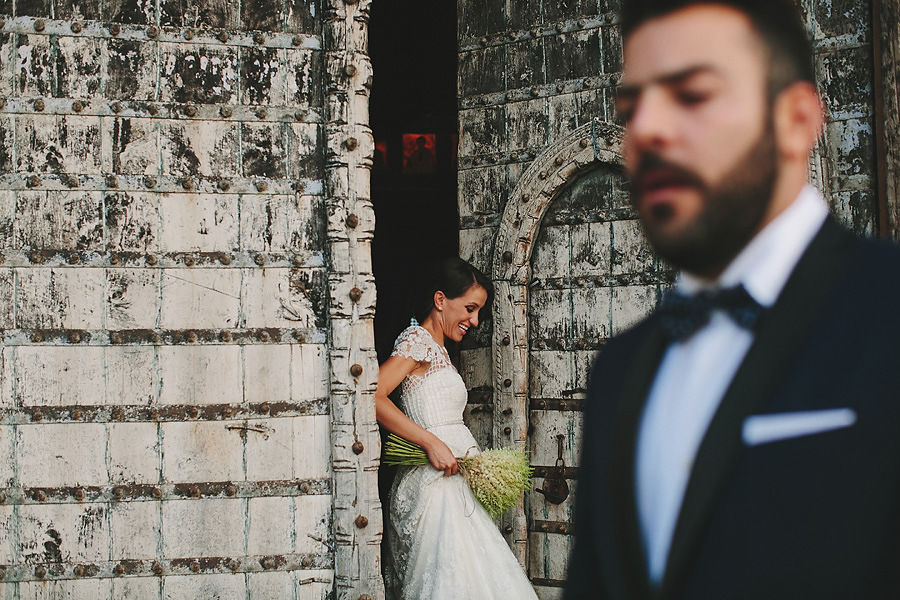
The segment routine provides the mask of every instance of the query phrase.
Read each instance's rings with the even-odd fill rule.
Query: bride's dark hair
[[[412,309],[413,315],[419,323],[424,322],[434,307],[434,295],[437,291],[441,291],[450,299],[457,298],[465,294],[468,289],[474,285],[478,285],[485,289],[488,295],[485,305],[488,311],[491,305],[494,292],[493,284],[481,271],[467,262],[457,257],[452,257],[440,261],[425,270],[422,282],[413,296]]]

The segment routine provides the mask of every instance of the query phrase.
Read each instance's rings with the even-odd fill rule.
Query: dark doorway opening
[[[374,327],[376,347],[380,363],[389,356],[396,335],[409,323],[411,290],[427,265],[443,257],[458,254],[458,227],[456,161],[457,133],[456,93],[456,1],[381,0],[371,3],[369,50],[374,72],[370,106],[370,117],[376,148],[371,187],[376,223],[372,257],[378,295]]]

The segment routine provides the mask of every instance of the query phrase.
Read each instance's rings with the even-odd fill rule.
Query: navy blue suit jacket
[[[666,345],[655,315],[607,344],[590,373],[576,507],[576,540],[570,563],[565,600],[672,598],[733,600],[900,598],[900,248],[855,237],[828,219],[800,260],[773,308],[765,315],[754,342],[727,391],[700,446],[684,498],[661,587],[649,588],[635,505],[634,458],[636,432],[646,396]],[[741,430],[746,416],[850,407],[858,420],[850,427],[748,447],[742,441]]]

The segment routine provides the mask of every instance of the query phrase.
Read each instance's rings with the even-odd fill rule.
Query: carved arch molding
[[[494,356],[494,381],[493,438],[499,446],[525,447],[528,425],[528,287],[531,279],[531,256],[542,219],[555,196],[569,183],[598,163],[624,167],[621,147],[624,130],[615,124],[595,119],[576,129],[544,150],[524,173],[511,194],[504,211],[496,238],[495,248],[491,263],[491,274],[496,290],[493,309],[494,321],[492,345]],[[527,522],[523,509],[506,514],[502,526],[520,562],[524,562],[527,542]]]

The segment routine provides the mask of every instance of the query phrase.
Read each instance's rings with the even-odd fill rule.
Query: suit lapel
[[[637,349],[622,392],[622,401],[615,421],[616,425],[613,449],[613,459],[610,463],[611,503],[617,556],[621,557],[624,577],[628,589],[626,598],[633,599],[650,598],[650,592],[637,511],[634,462],[638,429],[646,397],[666,347],[666,341],[655,315],[647,323],[648,331]]]
[[[765,317],[752,345],[722,400],[699,449],[689,481],[674,534],[662,587],[663,597],[678,596],[687,574],[686,569],[697,550],[717,494],[736,463],[742,448],[741,431],[743,420],[768,399],[790,365],[792,357],[799,351],[816,322],[849,256],[854,238],[829,218],[804,253],[775,304]]]

